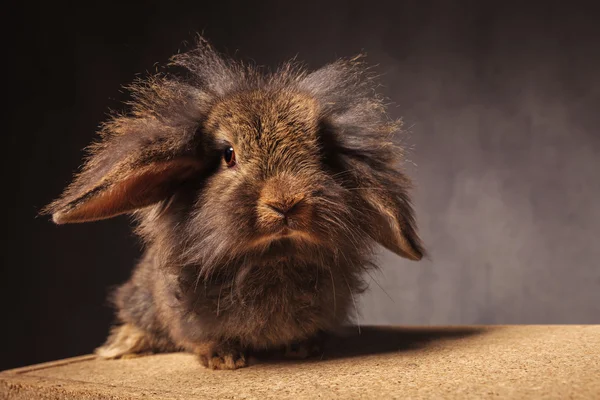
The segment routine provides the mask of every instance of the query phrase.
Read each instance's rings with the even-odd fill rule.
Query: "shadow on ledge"
[[[347,327],[341,332],[335,335],[330,335],[325,338],[322,347],[321,356],[317,355],[304,360],[289,360],[276,355],[262,354],[256,356],[264,362],[314,362],[322,360],[346,358],[397,352],[419,349],[440,341],[456,340],[485,333],[490,328],[476,327],[397,327],[375,326],[361,326],[360,333],[357,326]]]

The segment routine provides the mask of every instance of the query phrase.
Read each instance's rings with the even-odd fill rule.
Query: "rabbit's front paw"
[[[211,342],[198,346],[196,349],[196,353],[202,365],[213,370],[232,370],[248,366],[246,352],[237,345],[228,343],[217,343]]]

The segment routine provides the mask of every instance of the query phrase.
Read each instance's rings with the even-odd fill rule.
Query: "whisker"
[[[337,299],[335,285],[335,281],[333,275],[333,273],[330,266],[328,269],[329,271],[332,284],[333,297],[334,305],[334,315],[338,314],[337,313]]]
[[[379,283],[371,274],[368,269],[363,270],[366,272],[377,285],[387,296],[395,305],[395,301],[389,294]]]
[[[347,285],[354,305],[356,315],[358,332],[360,336],[361,332],[360,317],[354,294],[346,277],[343,273],[342,275],[343,277],[346,282]]]

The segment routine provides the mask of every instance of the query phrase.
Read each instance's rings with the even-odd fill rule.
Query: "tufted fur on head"
[[[133,96],[130,113],[116,116],[102,126],[99,141],[91,146],[83,168],[59,199],[45,209],[57,224],[92,221],[129,213],[137,219],[137,231],[148,249],[133,278],[116,293],[121,321],[166,339],[181,347],[194,349],[195,342],[235,342],[244,348],[266,348],[309,337],[318,331],[333,329],[345,321],[354,294],[362,290],[362,272],[370,267],[376,242],[405,258],[418,261],[424,254],[409,198],[410,180],[401,172],[402,149],[394,143],[394,134],[401,132],[400,122],[390,120],[361,57],[339,60],[311,73],[297,63],[288,63],[271,73],[219,54],[201,37],[193,50],[173,57],[169,67],[179,71],[156,74],[130,85]]]

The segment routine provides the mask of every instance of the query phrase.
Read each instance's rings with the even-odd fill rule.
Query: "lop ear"
[[[171,131],[166,127],[157,126],[157,121],[139,120],[118,120],[112,125],[113,132],[104,136],[103,141],[91,147],[89,156],[82,170],[64,192],[62,196],[44,209],[41,214],[52,214],[53,221],[58,224],[86,222],[109,218],[148,206],[167,198],[172,193],[176,186],[201,170],[202,164],[191,142],[194,138],[182,132]]]
[[[425,253],[422,243],[417,233],[414,213],[407,194],[405,190],[393,189],[388,186],[387,188],[382,187],[365,195],[365,198],[376,214],[376,223],[373,229],[373,236],[376,241],[384,247],[402,257],[416,261],[421,260]]]

